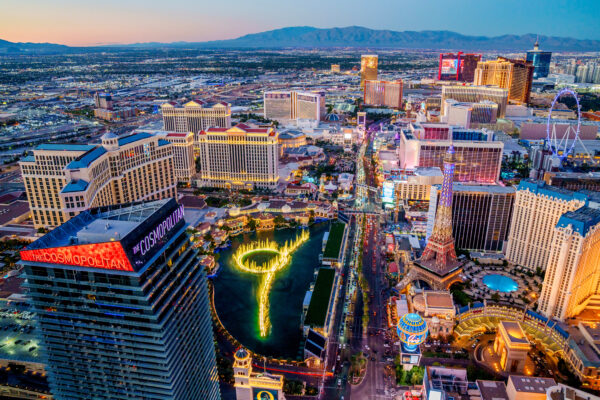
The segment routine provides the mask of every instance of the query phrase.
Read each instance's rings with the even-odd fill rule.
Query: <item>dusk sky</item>
[[[324,28],[358,25],[374,29],[407,30],[449,30],[464,34],[490,36],[531,33],[587,39],[600,39],[600,0],[371,0],[349,0],[339,1],[317,0],[231,0],[227,1],[185,0],[103,0],[99,1],[79,0],[2,0],[0,16],[0,39],[16,42],[47,42],[71,45],[86,45],[145,42],[202,41],[234,38],[249,33],[254,33],[289,26],[312,26]]]

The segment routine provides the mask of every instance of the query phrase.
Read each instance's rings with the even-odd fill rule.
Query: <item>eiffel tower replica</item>
[[[452,199],[453,189],[452,189],[455,165],[455,151],[452,144],[448,149],[444,157],[443,170],[443,179],[440,198],[435,219],[434,226],[432,234],[420,259],[417,260],[415,264],[420,274],[427,282],[432,283],[435,289],[444,289],[448,288],[450,283],[455,282],[462,271],[462,267],[463,263],[457,259],[452,232]]]

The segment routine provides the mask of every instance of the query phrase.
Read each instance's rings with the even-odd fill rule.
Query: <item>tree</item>
[[[286,221],[284,217],[280,214],[274,218],[274,222],[276,226],[280,226],[286,223]]]
[[[249,218],[246,226],[252,231],[256,229],[257,225],[258,224],[256,220],[252,218]]]
[[[492,294],[491,299],[496,302],[499,302],[500,300],[500,296],[497,292]]]

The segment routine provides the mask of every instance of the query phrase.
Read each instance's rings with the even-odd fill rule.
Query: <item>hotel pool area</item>
[[[482,281],[489,289],[494,290],[505,293],[513,292],[518,289],[518,284],[514,280],[509,277],[503,275],[497,274],[490,274],[483,277]]]

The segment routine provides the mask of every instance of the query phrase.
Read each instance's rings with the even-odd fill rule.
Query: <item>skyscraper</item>
[[[515,188],[496,185],[474,185],[454,183],[453,188],[452,214],[453,228],[453,236],[456,248],[474,251],[495,252],[502,251],[508,235],[515,197]],[[440,196],[440,185],[432,186],[429,204],[429,214],[427,224],[427,231],[429,235],[433,230],[438,200]]]
[[[200,149],[200,186],[246,189],[258,188],[275,189],[279,178],[278,171],[279,152],[278,133],[272,128],[252,128],[244,124],[239,124],[229,129],[213,128],[201,132],[199,141]]]
[[[392,82],[375,80],[368,80],[365,82],[364,93],[364,104],[367,105],[384,106],[398,109],[402,108],[402,100],[403,84],[402,80]]]
[[[493,184],[499,179],[504,143],[494,140],[494,132],[484,129],[478,130],[453,127],[446,124],[424,123],[412,123],[408,129],[402,131],[400,135],[400,145],[398,149],[399,165],[400,169],[412,169],[416,167],[437,167],[443,170],[445,153],[451,144],[455,152],[456,167],[453,179],[458,182],[472,182]]]
[[[28,246],[21,252],[31,303],[36,313],[47,360],[48,376],[52,393],[57,400],[120,399],[191,400],[203,399],[214,400],[220,399],[205,271],[199,264],[196,251],[189,241],[182,208],[173,198],[120,207],[108,207],[83,212]]]
[[[444,158],[443,180],[439,204],[437,210],[433,232],[418,263],[437,274],[443,276],[456,269],[461,265],[457,258],[454,246],[454,239],[452,235],[452,209],[453,191],[452,191],[454,171],[455,167],[454,148],[452,144],[448,149]]]
[[[527,52],[526,61],[531,62],[534,67],[533,77],[534,79],[546,77],[548,76],[550,69],[550,65],[552,53],[545,51],[541,51],[539,48],[539,43],[537,39],[534,46],[534,49]]]
[[[442,87],[442,95],[441,104],[443,105],[447,99],[452,99],[461,102],[477,103],[483,101],[490,101],[496,103],[498,106],[497,117],[502,118],[505,116],[508,99],[508,91],[509,90],[490,86],[446,86]],[[444,107],[442,107],[442,115],[444,115]]]
[[[200,131],[210,127],[227,128],[231,128],[231,109],[230,104],[223,102],[209,103],[199,100],[193,100],[181,105],[175,102],[169,102],[162,105],[161,110],[163,117],[163,122],[164,130],[169,132],[184,133],[191,132],[194,134],[195,148],[195,153],[198,154],[198,135]]]
[[[474,77],[474,72],[479,61],[481,61],[481,54],[465,54],[459,51],[457,54],[449,53],[441,53],[440,56],[438,74],[438,80],[472,82]]]
[[[498,57],[498,59],[494,61],[479,62],[475,71],[474,80],[474,85],[490,85],[497,86],[501,88],[508,89],[508,99],[522,103],[528,103],[529,101],[532,83],[534,67],[532,63],[524,60],[510,59],[502,57]]]
[[[320,121],[323,117],[326,109],[325,102],[325,93],[320,91],[309,92],[299,91],[270,91],[264,93],[264,117],[270,119],[280,121],[287,121],[299,119],[306,119]]]
[[[378,55],[361,55],[360,88],[364,89],[365,85],[365,81],[370,80],[377,80],[378,74]]]
[[[600,300],[600,210],[585,206],[573,211],[567,212],[560,217],[556,225],[550,245],[550,252],[540,299],[540,310],[546,317],[553,317],[563,320],[577,315],[592,303],[596,306]]]
[[[19,163],[35,227],[54,227],[60,225],[79,213],[91,208],[137,201],[176,197],[177,183],[173,170],[173,145],[159,136],[144,132],[140,132],[119,138],[113,133],[103,134],[100,145],[56,144],[42,144],[33,150],[33,155],[22,158]]]
[[[550,186],[541,181],[522,180],[517,187],[516,197],[506,249],[506,258],[509,262],[526,267],[534,271],[538,268],[545,269],[548,263],[548,259],[555,227],[560,217],[567,211],[573,211],[585,205],[589,198],[584,194]]]

